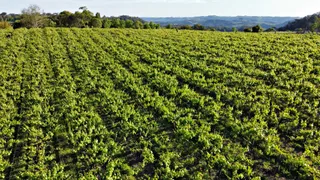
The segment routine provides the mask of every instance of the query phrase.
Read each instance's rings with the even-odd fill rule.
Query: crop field
[[[204,31],[92,29],[46,28],[44,29],[30,29],[4,30],[0,31],[0,179],[281,179],[320,179],[320,35],[281,34],[267,33],[229,33]]]

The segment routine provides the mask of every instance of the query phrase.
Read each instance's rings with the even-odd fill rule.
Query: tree
[[[131,20],[129,19],[125,21],[125,27],[128,28],[133,28],[134,26],[134,22]]]
[[[173,29],[173,28],[172,24],[168,24],[166,27],[166,29]]]
[[[151,29],[156,29],[156,24],[153,22],[149,22],[149,25]]]
[[[160,24],[155,24],[155,29],[160,29],[161,25],[160,27]]]
[[[233,27],[232,30],[233,32],[237,32],[238,31],[237,28]]]
[[[146,29],[150,29],[151,28],[149,23],[146,22],[146,24],[145,22],[143,28]]]
[[[143,29],[143,23],[140,21],[135,21],[134,24],[134,28],[137,29]]]
[[[83,18],[83,14],[80,12],[76,11],[75,13],[70,15],[69,19],[71,24],[71,27],[75,27],[82,28],[88,26],[89,22],[85,22]]]
[[[6,12],[2,12],[0,15],[1,20],[0,18],[0,20],[3,21],[7,21],[7,13]]]
[[[254,26],[252,28],[252,32],[262,32],[263,30],[263,28],[259,25]]]
[[[97,28],[101,28],[102,26],[102,22],[100,18],[92,18],[90,23],[90,27]]]
[[[205,27],[200,24],[195,24],[193,27],[194,30],[205,30]]]
[[[45,22],[45,27],[56,27],[57,26],[56,22],[52,20],[47,18]]]
[[[101,17],[100,13],[98,11],[95,16],[95,17],[100,19]]]
[[[22,10],[21,21],[22,26],[24,27],[31,28],[44,27],[46,20],[46,18],[45,17],[41,15],[41,11],[39,6],[35,5],[31,5],[27,8]]]
[[[87,27],[90,23],[92,18],[94,17],[92,12],[87,9],[86,7],[84,8],[85,7],[81,7],[78,9],[83,9],[82,13],[81,13],[76,17],[78,18],[83,22],[81,23],[85,26],[83,27]]]
[[[310,28],[311,32],[313,32],[313,33],[317,31],[319,31],[320,27],[320,18],[319,17],[315,17],[314,19],[314,23],[312,24]]]
[[[124,20],[120,20],[120,28],[126,28],[126,21]]]
[[[113,18],[112,21],[111,28],[120,28],[121,24],[120,19],[117,18]]]
[[[60,12],[57,18],[57,26],[60,27],[71,27],[72,21],[71,22],[71,17],[72,13],[68,11],[63,11],[61,12]]]
[[[102,23],[102,27],[105,28],[110,28],[112,24],[111,20],[109,19],[104,19]]]

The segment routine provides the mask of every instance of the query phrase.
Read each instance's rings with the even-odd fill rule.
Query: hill
[[[313,14],[302,18],[296,19],[295,20],[290,22],[286,25],[285,26],[280,28],[280,30],[285,31],[296,31],[298,29],[302,29],[308,31],[310,31],[312,29],[312,25],[317,21],[317,18],[320,18],[320,12],[318,13]]]
[[[202,31],[150,30],[121,29],[35,28],[34,29],[0,30],[0,166],[0,179],[260,179],[320,179],[320,130],[320,61],[319,36],[309,35],[263,33],[259,34],[247,33],[227,33]]]
[[[233,17],[225,16],[200,16],[198,17],[164,17],[160,18],[146,17],[142,17],[143,20],[158,23],[163,26],[170,24],[175,25],[189,25],[200,24],[209,27],[213,27],[230,30],[234,27],[239,28],[237,29],[242,30],[246,27],[251,27],[259,24],[265,29],[273,27],[277,28],[282,27],[288,23],[288,22],[292,21],[298,17],[263,17],[255,16],[237,16]]]

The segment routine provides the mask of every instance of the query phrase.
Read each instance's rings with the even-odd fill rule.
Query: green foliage
[[[41,12],[40,7],[39,7],[36,5],[31,5],[27,8],[22,10],[21,21],[21,23],[23,27],[32,28],[44,27],[46,22],[46,18],[45,17],[41,15]]]
[[[195,30],[205,30],[205,27],[199,24],[195,24],[192,28]]]
[[[168,24],[166,27],[166,29],[173,29],[173,28],[172,24]]]
[[[183,25],[182,27],[181,25],[179,29],[183,29],[190,30],[192,29],[192,26],[188,25]]]
[[[254,26],[252,28],[252,32],[257,32],[255,33],[259,32],[262,32],[263,30],[263,28],[259,25]]]
[[[95,18],[101,19],[101,16],[99,12],[97,12],[95,16]]]
[[[134,28],[137,29],[143,29],[143,27],[144,27],[142,22],[140,21],[135,21],[134,24]]]
[[[104,19],[102,23],[102,27],[105,28],[110,28],[112,25],[112,21],[109,19]]]
[[[11,24],[5,21],[0,21],[0,29],[8,29],[12,28]]]
[[[232,32],[237,32],[238,31],[237,28],[233,27],[232,30]]]
[[[103,27],[102,26],[102,22],[101,19],[97,18],[92,18],[90,23],[90,27],[99,28]]]
[[[317,24],[317,19],[319,19],[320,17],[320,13],[314,13],[316,14],[309,15],[302,18],[300,18],[288,23],[288,24],[283,27],[282,27],[278,30],[285,31],[294,31],[300,28],[303,28],[304,30],[311,31],[315,31],[316,29],[315,24]]]
[[[101,15],[98,11],[94,16],[93,12],[89,11],[87,7],[84,6],[79,8],[80,11],[77,11],[73,13],[68,11],[63,11],[58,14],[54,13],[55,14],[41,12],[40,8],[36,5],[32,5],[28,8],[23,10],[21,16],[19,14],[12,16],[14,17],[9,16],[5,13],[0,13],[0,21],[5,21],[10,20],[10,22],[13,26],[15,28],[25,27],[29,28],[57,27],[65,27],[88,28],[92,27],[95,28],[129,28],[142,29],[144,21],[137,17],[124,16],[114,17],[101,17]],[[160,24],[150,22],[147,28],[156,29],[160,29]]]
[[[113,18],[115,19],[112,19],[112,23],[111,28],[120,28],[121,26],[121,20],[117,18]]]
[[[126,20],[125,23],[125,27],[128,28],[133,28],[134,26],[134,22],[131,20]]]
[[[244,31],[245,32],[252,32],[253,31],[252,28],[248,27],[249,28],[245,28]]]
[[[272,27],[273,28],[269,28],[264,31],[266,32],[276,32],[276,28]]]
[[[320,37],[316,35],[303,36],[294,34],[274,33],[226,33],[203,31],[185,31],[178,33],[173,30],[154,30],[83,28],[60,28],[28,29],[23,28],[15,30],[0,30],[0,130],[0,179],[263,179],[320,179],[320,160],[319,156],[320,126],[319,105],[320,65],[318,61],[320,53],[318,46]]]
[[[314,19],[314,23],[312,24],[310,28],[312,32],[315,32],[320,30],[320,18],[319,17],[315,17]]]
[[[146,29],[151,29],[150,23],[146,22],[145,24],[144,22],[143,28]]]

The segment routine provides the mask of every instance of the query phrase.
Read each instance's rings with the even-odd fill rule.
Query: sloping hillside
[[[317,18],[320,18],[320,13],[314,13],[316,14],[309,15],[305,17],[298,19],[295,20],[280,28],[279,30],[287,31],[286,30],[294,31],[301,28],[301,29],[306,30],[311,30],[312,25],[316,22]]]

